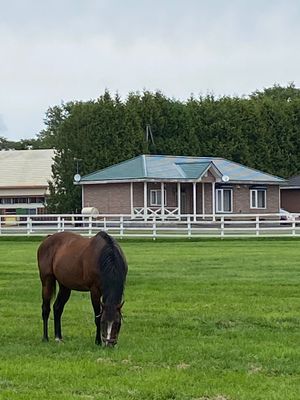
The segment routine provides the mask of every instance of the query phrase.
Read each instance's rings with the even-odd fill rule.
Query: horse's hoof
[[[49,339],[45,337],[43,337],[42,342],[47,343],[49,342]]]
[[[64,343],[63,339],[61,338],[55,338],[55,342],[60,343]]]

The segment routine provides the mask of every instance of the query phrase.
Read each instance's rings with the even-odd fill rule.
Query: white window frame
[[[233,190],[230,188],[217,188],[215,198],[216,203],[215,205],[217,214],[218,213],[232,213],[233,211]],[[230,191],[231,193],[230,211],[224,211],[224,191]],[[221,192],[221,204],[219,204],[218,192]]]
[[[266,209],[267,207],[267,190],[263,188],[262,189],[258,188],[256,189],[250,189],[250,209]],[[265,206],[263,207],[259,207],[258,204],[258,192],[263,192],[264,194],[264,202]],[[254,192],[255,196],[254,204],[253,205],[252,196]]]
[[[162,202],[158,203],[158,194],[159,192],[161,196],[161,190],[159,189],[154,189],[150,190],[150,206],[159,206],[163,205],[160,203]],[[164,188],[164,206],[167,206],[167,200],[166,191]],[[152,195],[154,192],[155,200],[156,201],[152,202]]]

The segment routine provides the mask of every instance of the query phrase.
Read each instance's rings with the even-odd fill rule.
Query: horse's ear
[[[125,299],[121,304],[117,305],[117,309],[120,310],[121,310],[125,302]]]

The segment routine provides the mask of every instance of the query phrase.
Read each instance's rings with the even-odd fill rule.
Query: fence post
[[[188,237],[191,238],[191,218],[189,214],[187,218],[188,232]]]
[[[120,237],[123,238],[124,230],[124,218],[122,214],[120,217]]]
[[[61,232],[61,216],[59,215],[57,219],[57,231],[60,232]]]
[[[103,230],[106,231],[107,230],[106,221],[106,216],[104,216],[103,221]]]
[[[292,223],[292,235],[295,236],[296,234],[295,227],[296,229],[296,223],[294,220]]]
[[[28,215],[26,219],[27,231],[27,235],[30,235],[31,231],[31,220],[29,216]]]
[[[221,216],[221,238],[223,238],[225,233],[224,230],[224,216]]]
[[[2,228],[1,230],[2,226],[2,218],[0,214],[0,236],[2,233]]]
[[[88,222],[89,230],[89,236],[93,235],[92,234],[92,217],[90,214],[89,219],[89,224]]]
[[[63,217],[61,223],[61,229],[63,233],[64,231],[64,229],[65,221]]]
[[[156,240],[156,216],[154,216],[153,221],[153,228],[152,226],[153,232],[152,234],[153,240]]]
[[[256,225],[255,223],[256,229],[256,236],[259,236],[260,232],[259,231],[260,228],[259,223],[259,216],[256,216]]]

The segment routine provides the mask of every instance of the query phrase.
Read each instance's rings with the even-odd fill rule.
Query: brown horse
[[[100,345],[103,341],[105,346],[114,346],[117,342],[122,320],[121,309],[123,304],[122,300],[128,267],[123,253],[116,241],[108,234],[102,231],[92,238],[85,238],[77,234],[65,232],[52,234],[45,239],[40,246],[37,254],[40,277],[42,284],[42,296],[43,340],[48,342],[48,320],[50,312],[50,301],[55,292],[56,280],[59,285],[59,291],[53,306],[55,340],[62,341],[61,324],[61,317],[64,307],[70,296],[71,290],[84,291],[90,291],[91,299],[95,315],[96,333],[96,344]]]

